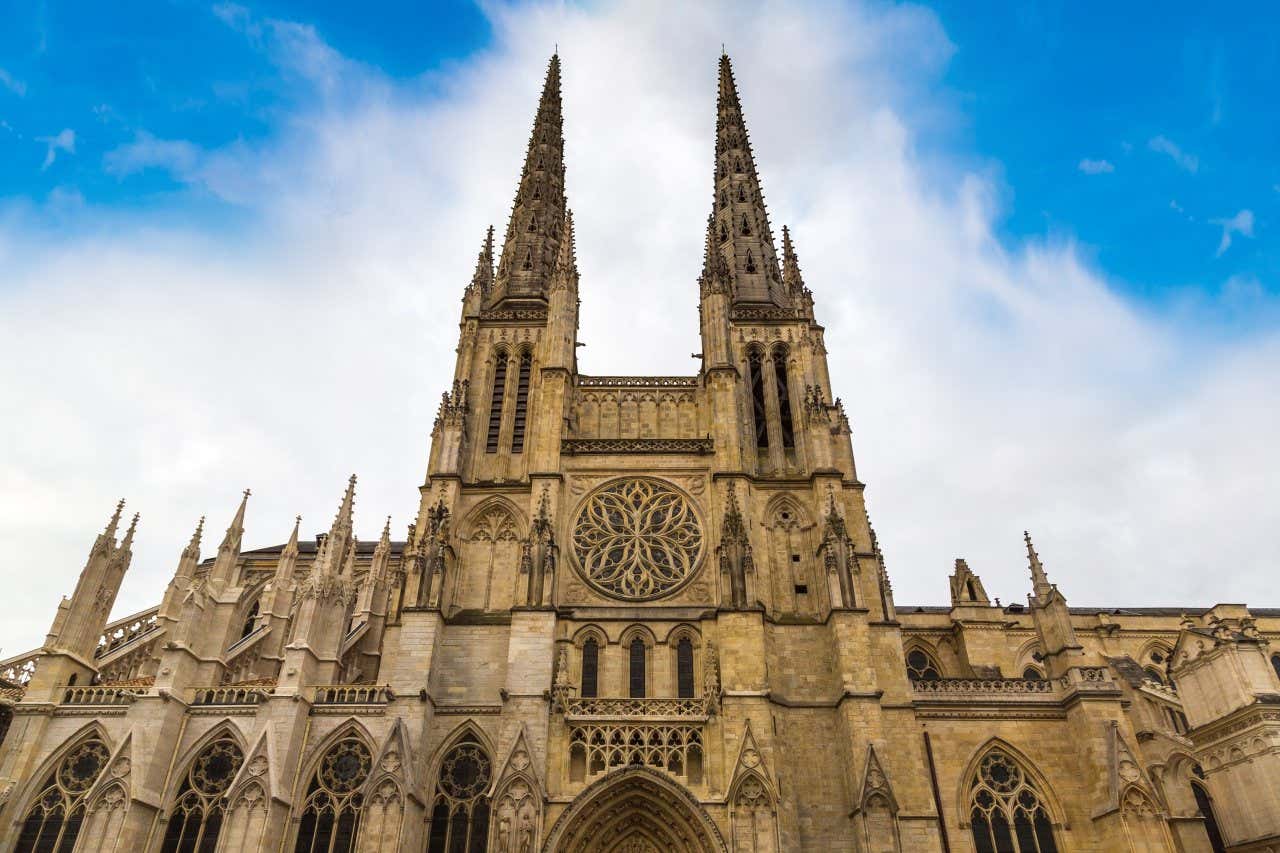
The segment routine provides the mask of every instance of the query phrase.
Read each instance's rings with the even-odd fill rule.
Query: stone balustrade
[[[131,643],[159,627],[157,607],[130,616],[107,625],[95,651],[95,657],[100,658],[111,653],[120,648]]]
[[[704,719],[708,716],[707,700],[701,698],[579,698],[566,701],[564,714],[569,717],[590,718],[625,718]]]
[[[394,700],[394,694],[389,686],[381,685],[324,685],[315,687],[315,705],[382,705]]]
[[[88,687],[69,687],[64,690],[62,705],[89,706],[115,706],[131,704],[139,693],[146,692],[144,688],[100,687],[86,686]]]
[[[949,678],[948,679],[918,680],[912,682],[913,691],[917,698],[929,697],[952,698],[970,698],[986,696],[1035,696],[1052,695],[1054,691],[1054,682],[1041,680],[1019,679],[979,679]]]
[[[227,686],[221,687],[200,688],[194,691],[192,703],[195,706],[241,706],[261,704],[271,693],[269,689],[262,687]]]

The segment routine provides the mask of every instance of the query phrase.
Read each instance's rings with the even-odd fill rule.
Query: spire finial
[[[391,516],[388,514],[382,533],[381,542],[388,544],[390,543],[390,538]]]
[[[121,550],[128,550],[133,540],[140,515],[140,513],[135,512],[128,527],[121,544]]]
[[[1051,592],[1053,588],[1048,579],[1040,559],[1033,545],[1029,532],[1024,531],[1024,539],[1027,551],[1033,585],[1033,593],[1038,598],[1044,598]]]
[[[199,519],[197,524],[194,530],[188,545],[189,549],[198,554],[201,542],[206,517],[203,514]]]
[[[113,540],[119,524],[125,503],[125,498],[120,498],[105,530],[105,535]]]
[[[238,551],[240,546],[244,530],[244,523],[247,501],[251,495],[251,490],[246,488],[243,492],[241,501],[230,525],[219,548],[220,551],[229,548]]]

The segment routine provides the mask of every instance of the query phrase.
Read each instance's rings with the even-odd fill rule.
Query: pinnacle
[[[352,521],[355,491],[357,477],[354,473],[349,478],[348,485],[342,500],[334,522],[335,526],[344,521],[348,526]]]
[[[301,519],[301,515],[296,515],[295,522],[291,534],[283,553],[288,554],[297,554],[299,549],[298,544],[299,531]]]
[[[1049,581],[1040,559],[1033,545],[1029,532],[1024,531],[1024,540],[1027,550],[1030,569],[1033,585],[1033,593],[1038,598],[1042,598],[1052,591],[1052,586]]]
[[[379,545],[390,545],[390,538],[391,516],[388,514],[382,533]]]
[[[489,225],[486,236],[478,256],[475,270],[472,281],[473,285],[479,287],[482,293],[487,293],[493,284],[494,240],[494,227]]]
[[[245,489],[240,503],[237,510],[220,546],[220,550],[230,547],[238,551],[244,530],[244,523],[247,501],[251,494],[251,490]]]
[[[799,264],[798,257],[795,251],[790,232],[788,227],[784,225],[782,230],[783,234],[783,282],[790,294],[795,296],[803,292],[805,286]]]
[[[125,499],[121,498],[118,502],[105,530],[105,535],[113,540],[125,505]]]
[[[128,528],[120,546],[121,550],[128,550],[133,540],[140,515],[140,513],[135,513],[132,518]]]
[[[183,552],[184,556],[192,555],[198,557],[200,549],[204,525],[206,518],[203,514],[198,521],[197,525],[186,548]]]

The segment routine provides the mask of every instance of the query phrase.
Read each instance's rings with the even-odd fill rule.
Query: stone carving
[[[634,601],[653,599],[673,592],[689,580],[701,559],[703,544],[701,525],[690,503],[682,494],[661,481],[645,478],[632,478],[609,483],[588,497],[578,512],[573,534],[574,552],[584,578],[591,586],[608,595]]]

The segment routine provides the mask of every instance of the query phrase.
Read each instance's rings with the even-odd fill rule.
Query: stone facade
[[[720,59],[713,205],[699,290],[703,364],[695,376],[589,377],[576,369],[579,280],[565,186],[558,57],[551,61],[501,253],[490,228],[464,296],[456,370],[435,421],[427,473],[405,541],[356,541],[354,476],[326,536],[243,551],[247,491],[213,558],[202,559],[202,520],[156,608],[108,624],[137,524],[117,540],[118,507],[40,649],[1,663],[0,850],[601,851],[1143,851],[1280,850],[1280,643],[1280,611],[1222,604],[1208,609],[1070,609],[1026,537],[1032,591],[1025,606],[992,604],[978,576],[958,559],[948,607],[897,607],[857,475],[845,410],[832,393],[824,337],[787,228],[776,250],[728,57]]]

